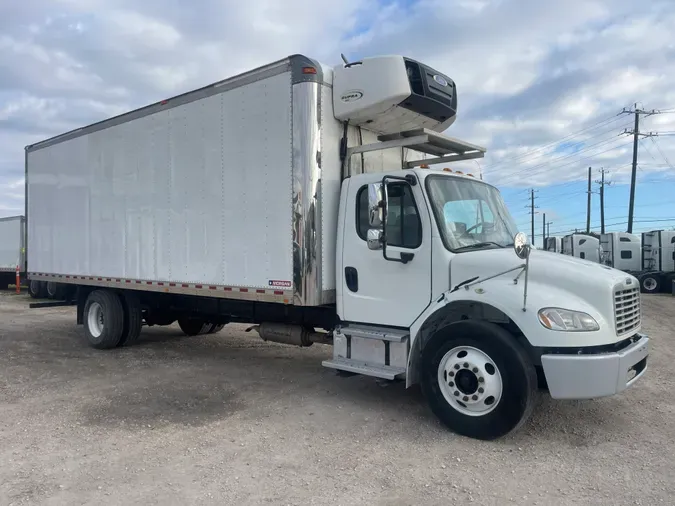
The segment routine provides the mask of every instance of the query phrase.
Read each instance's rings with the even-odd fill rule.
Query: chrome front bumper
[[[640,339],[618,352],[568,355],[560,354],[543,354],[541,360],[543,369],[551,397],[557,399],[587,399],[608,396],[621,392],[630,386],[647,371],[648,346],[649,337],[638,333]]]

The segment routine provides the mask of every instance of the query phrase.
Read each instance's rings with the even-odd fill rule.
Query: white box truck
[[[18,266],[19,268],[21,282],[25,279],[26,270],[25,249],[25,216],[14,216],[9,217],[0,218],[0,290],[6,290],[9,285],[15,285],[16,281],[16,272]]]
[[[438,133],[454,123],[457,105],[456,86],[449,77],[417,61],[399,56],[376,57],[330,67],[296,54],[270,65],[27,147],[26,151],[29,277],[77,285],[77,320],[92,347],[110,348],[135,342],[143,325],[166,325],[177,321],[185,333],[213,332],[229,322],[251,323],[263,339],[300,346],[324,343],[333,345],[332,354],[322,365],[348,375],[357,374],[421,385],[433,412],[453,431],[476,438],[493,439],[519,427],[532,411],[537,387],[545,387],[556,399],[585,399],[617,394],[633,384],[647,370],[648,338],[641,333],[638,281],[625,273],[577,259],[531,251],[494,186],[448,168],[428,169],[430,165],[483,156],[485,149]]]

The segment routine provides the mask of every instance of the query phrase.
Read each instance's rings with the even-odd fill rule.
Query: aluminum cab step
[[[333,358],[335,359],[323,361],[322,365],[329,368],[374,377],[390,380],[394,380],[404,376],[406,371],[405,368],[379,365],[373,365],[351,359],[339,358]]]
[[[344,326],[340,331],[344,335],[354,337],[380,340],[400,343],[409,337],[409,331],[403,330],[364,325]]]

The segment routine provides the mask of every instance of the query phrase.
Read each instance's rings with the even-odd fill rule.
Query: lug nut
[[[454,394],[455,396],[459,396],[459,391],[455,391]]]
[[[453,376],[455,375],[453,371],[451,371],[447,374],[451,377],[455,377]]]
[[[475,373],[479,372],[478,371],[478,368],[477,367],[473,367],[472,371]]]
[[[473,399],[474,401],[478,399],[478,396],[477,395],[473,395],[472,397],[472,401]]]
[[[469,365],[466,361],[463,365],[464,368],[469,368]]]
[[[479,377],[478,380],[481,384],[482,383],[484,382],[484,378],[483,377]]]
[[[460,369],[460,365],[459,364],[455,364],[454,367],[456,370]]]
[[[454,387],[454,382],[449,382],[449,385],[450,387]]]
[[[483,392],[484,394],[484,390],[482,387],[478,389],[478,392],[482,394]]]
[[[465,402],[469,400],[469,397],[468,396],[464,396],[463,399]]]

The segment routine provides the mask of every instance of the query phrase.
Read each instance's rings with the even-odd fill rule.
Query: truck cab
[[[586,399],[616,394],[629,386],[646,371],[648,338],[640,333],[639,284],[633,276],[600,264],[528,248],[496,187],[473,177],[447,170],[417,168],[381,174],[359,174],[343,181],[338,234],[337,311],[340,323],[334,334],[334,359],[323,362],[326,367],[388,379],[405,378],[407,386],[420,383],[435,413],[455,430],[473,437],[492,438],[514,429],[526,418],[535,388],[545,386],[554,399]]]

